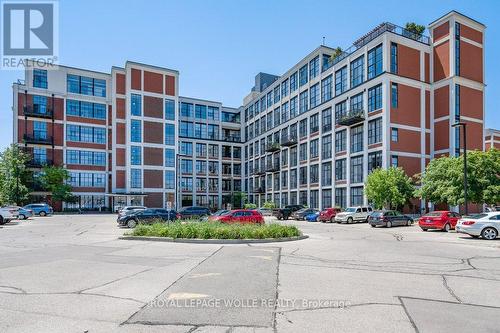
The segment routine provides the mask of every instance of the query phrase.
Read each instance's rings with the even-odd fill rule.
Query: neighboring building
[[[485,131],[485,135],[484,139],[485,143],[485,150],[492,148],[500,149],[500,130],[492,129],[486,129]]]
[[[336,55],[336,49],[320,46],[281,76],[258,73],[254,86],[239,109],[224,107],[220,103],[179,96],[179,75],[177,71],[128,61],[123,68],[113,67],[110,74],[60,66],[58,70],[27,68],[24,83],[14,84],[14,139],[33,155],[32,167],[37,171],[42,164],[63,165],[71,171],[71,182],[81,201],[76,204],[65,204],[66,208],[79,207],[92,208],[141,203],[153,207],[200,205],[218,208],[229,202],[234,192],[246,191],[250,201],[260,204],[269,199],[281,205],[299,203],[319,208],[336,205],[343,206],[364,204],[363,184],[369,172],[377,167],[402,166],[410,176],[421,173],[431,158],[459,153],[460,141],[459,128],[452,130],[451,125],[458,120],[465,122],[470,133],[483,133],[484,107],[484,25],[454,11],[429,24],[430,37],[417,35],[390,23],[383,23],[356,41],[353,46]],[[484,149],[483,136],[469,135],[468,149]],[[40,190],[35,196],[47,194]]]

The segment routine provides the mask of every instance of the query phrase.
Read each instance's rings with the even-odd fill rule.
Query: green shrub
[[[279,238],[299,236],[301,234],[297,227],[288,225],[270,224],[263,225],[245,224],[223,224],[215,222],[191,222],[178,221],[169,223],[158,222],[150,225],[139,224],[134,230],[126,234],[133,236],[148,236],[178,238],[199,239],[256,239]]]
[[[253,203],[247,203],[245,204],[244,205],[244,209],[256,209],[257,207],[257,205]]]

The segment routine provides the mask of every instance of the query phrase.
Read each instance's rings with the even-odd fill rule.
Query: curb
[[[266,238],[268,239],[192,239],[180,238],[176,239],[167,237],[161,237],[139,236],[123,236],[118,239],[125,240],[130,240],[153,241],[166,242],[181,243],[204,244],[236,244],[259,243],[268,243],[283,242],[296,241],[306,239],[310,237],[306,235],[300,235],[302,236],[291,237],[272,239]]]

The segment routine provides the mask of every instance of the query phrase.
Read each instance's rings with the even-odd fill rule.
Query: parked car
[[[14,208],[10,207],[1,207],[0,210],[0,225],[2,225],[10,222],[10,221],[18,218],[18,210]]]
[[[349,207],[345,209],[345,211],[336,214],[335,219],[336,223],[346,223],[351,224],[349,223],[364,222],[368,222],[368,217],[373,211],[371,207],[363,206],[358,206],[354,207]]]
[[[312,213],[305,216],[305,220],[309,222],[317,222],[318,220],[318,218],[320,214],[320,212],[314,212],[316,213]]]
[[[464,217],[458,220],[456,227],[456,231],[459,233],[464,233],[476,238],[480,236],[484,239],[489,240],[493,240],[497,238],[499,234],[500,228],[500,212],[488,212],[474,215],[469,217]]]
[[[130,211],[126,214],[117,217],[117,223],[122,226],[126,226],[129,228],[134,228],[138,223],[145,224],[149,224],[159,221],[157,220],[168,221],[172,221],[176,220],[177,216],[177,212],[175,210],[157,209],[146,209],[142,210],[136,210]]]
[[[295,212],[301,209],[306,208],[302,205],[288,205],[283,208],[279,209],[274,209],[273,211],[273,215],[278,218],[277,219],[281,220],[286,220]]]
[[[32,210],[33,214],[36,215],[43,216],[52,215],[53,213],[53,208],[49,205],[45,203],[39,203],[35,204],[29,204],[24,206],[23,208],[28,210]]]
[[[261,214],[263,216],[272,216],[273,214],[273,209],[268,208],[264,208],[262,207],[257,209]]]
[[[143,210],[147,209],[148,208],[144,206],[125,206],[118,209],[118,215],[120,216],[125,215],[129,213],[134,211]]]
[[[30,209],[26,209],[22,207],[18,206],[8,206],[8,208],[15,209],[17,212],[18,218],[19,220],[23,220],[33,216],[33,211]]]
[[[334,222],[336,214],[341,212],[341,208],[335,207],[333,208],[326,208],[321,211],[319,215],[318,220],[321,222]]]
[[[293,213],[292,213],[291,217],[296,220],[305,220],[305,218],[307,215],[319,212],[317,209],[309,208],[305,208],[298,210]]]
[[[265,224],[264,219],[261,213],[257,210],[248,210],[241,209],[237,210],[233,210],[229,212],[216,217],[212,220],[222,223],[232,224],[234,223],[249,224]]]
[[[201,218],[205,216],[209,216],[210,212],[209,208],[205,207],[191,206],[192,207],[187,207],[183,208],[178,212],[177,217],[181,219],[194,218]]]
[[[419,218],[419,225],[423,231],[427,231],[429,229],[439,229],[447,232],[452,229],[455,229],[457,222],[460,218],[460,214],[455,212],[447,211],[435,211],[427,214]]]
[[[202,220],[206,221],[209,220],[213,220],[217,217],[230,212],[229,210],[219,210],[213,213],[208,216],[204,217]]]
[[[368,221],[372,228],[373,227],[380,226],[384,226],[389,228],[393,226],[409,226],[413,224],[413,219],[406,215],[404,215],[397,211],[389,210],[381,210],[379,211],[374,211],[369,217]]]

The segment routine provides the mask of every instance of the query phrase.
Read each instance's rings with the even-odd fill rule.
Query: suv
[[[332,224],[335,220],[335,216],[339,213],[341,212],[341,208],[335,207],[333,208],[326,208],[320,212],[318,219],[321,222],[332,222]]]
[[[346,223],[367,222],[369,216],[373,211],[371,207],[363,206],[358,206],[354,207],[350,207],[346,208],[344,212],[337,213],[334,220],[338,223]]]
[[[28,210],[32,210],[34,215],[44,216],[49,215],[51,215],[53,212],[53,208],[47,204],[45,203],[41,203],[37,204],[29,204],[23,207],[23,208]]]
[[[191,207],[187,207],[183,208],[178,212],[177,217],[181,219],[194,218],[199,218],[210,215],[210,209],[206,207],[192,206]]]
[[[1,207],[0,210],[0,225],[6,224],[6,223],[10,222],[10,221],[18,218],[18,209],[11,207]]]
[[[304,206],[302,205],[288,205],[281,209],[274,209],[273,211],[273,215],[279,219],[287,220],[292,214],[293,213],[299,210],[304,208]]]
[[[119,208],[118,211],[118,215],[121,216],[122,216],[134,211],[143,210],[147,209],[147,207],[143,206],[124,206],[126,207]]]

